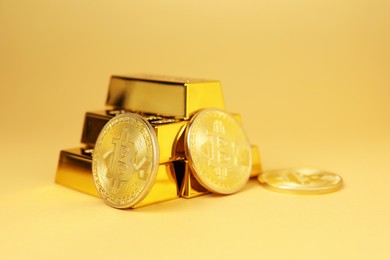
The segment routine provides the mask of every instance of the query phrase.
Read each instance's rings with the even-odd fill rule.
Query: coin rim
[[[108,121],[104,126],[98,136],[95,146],[94,151],[102,143],[106,135],[107,130],[114,121],[118,121],[120,117],[130,117],[135,119],[142,123],[146,128],[151,140],[153,153],[152,166],[149,179],[137,198],[126,204],[118,205],[109,201],[101,194],[100,190],[97,186],[96,181],[100,183],[99,176],[97,168],[97,164],[96,153],[93,154],[92,159],[92,167],[94,184],[97,191],[99,195],[106,204],[112,207],[120,209],[132,208],[144,199],[148,195],[154,184],[157,177],[158,170],[159,166],[159,151],[158,140],[154,129],[148,121],[138,114],[127,112],[128,113],[119,114],[113,118]]]
[[[198,111],[193,115],[189,123],[185,133],[185,154],[191,170],[193,175],[196,179],[203,187],[212,192],[226,195],[235,193],[242,189],[247,183],[250,178],[251,171],[252,165],[252,156],[250,143],[248,138],[241,124],[235,117],[228,113],[223,110],[214,108],[207,108]],[[203,117],[206,113],[207,114],[211,112],[215,112],[224,114],[233,120],[241,130],[245,138],[248,147],[249,155],[249,167],[246,180],[241,185],[237,186],[233,189],[228,190],[224,189],[220,189],[215,185],[211,184],[206,181],[200,176],[196,170],[196,166],[192,159],[190,146],[191,140],[191,130],[195,121],[197,121],[199,117]]]
[[[304,195],[317,195],[331,193],[339,190],[343,187],[344,183],[343,178],[339,175],[335,173],[329,171],[318,169],[307,167],[299,167],[297,168],[287,168],[267,171],[263,172],[257,177],[258,181],[268,189],[276,192],[289,194]],[[339,179],[338,183],[332,185],[327,188],[320,187],[314,188],[295,188],[281,187],[273,185],[266,180],[263,176],[271,173],[285,171],[293,171],[297,171],[297,172],[310,170],[311,171],[319,173],[319,172],[332,174],[338,177]]]

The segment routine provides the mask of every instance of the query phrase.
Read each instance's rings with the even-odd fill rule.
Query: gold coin
[[[101,198],[110,206],[117,208],[130,208],[144,199],[152,187],[156,178],[159,162],[159,149],[156,134],[150,124],[143,118],[137,114],[129,113],[120,114],[108,121],[101,131],[97,140],[93,154],[92,167],[94,183],[97,190]]]
[[[270,189],[278,192],[298,194],[321,194],[333,192],[339,190],[342,186],[342,178],[337,174],[316,169],[306,168],[293,168],[289,169],[275,170],[265,172],[259,175],[258,180]]]
[[[251,148],[242,126],[234,117],[218,109],[204,109],[197,113],[191,120],[186,132],[186,139],[185,152],[191,168],[195,177],[201,185],[210,191],[222,194],[230,194],[239,191],[247,182],[249,178],[252,164],[251,159]]]

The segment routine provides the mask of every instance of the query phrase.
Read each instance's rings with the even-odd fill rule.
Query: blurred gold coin
[[[94,183],[97,190],[101,198],[110,206],[117,208],[131,208],[144,199],[149,192],[155,181],[159,163],[159,149],[156,135],[151,125],[143,118],[137,114],[129,113],[119,114],[108,122],[101,131],[97,140],[93,154],[92,167]]]
[[[296,194],[321,194],[333,192],[339,190],[342,186],[343,180],[339,175],[329,172],[316,169],[306,168],[293,168],[289,169],[276,170],[264,172],[258,176],[258,180],[268,188],[275,191],[280,192]]]
[[[223,111],[216,109],[204,109],[197,113],[191,120],[186,132],[186,139],[185,152],[191,168],[195,177],[202,186],[213,192],[223,194],[230,194],[239,191],[247,182],[249,178],[252,164],[251,157],[251,148],[244,131],[239,122],[232,116]]]

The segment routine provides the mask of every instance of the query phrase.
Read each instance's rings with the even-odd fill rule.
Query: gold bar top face
[[[201,109],[210,107],[224,109],[224,103],[220,81],[195,80],[178,78],[172,78],[160,76],[136,75],[138,76],[112,76],[110,81],[108,95],[106,104],[117,109],[123,109],[135,112],[140,112],[166,116],[170,116],[185,119],[189,119],[193,113]]]

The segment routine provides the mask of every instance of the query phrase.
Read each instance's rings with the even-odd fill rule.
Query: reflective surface
[[[55,181],[57,183],[93,196],[100,197],[95,187],[92,175],[92,158],[90,154],[91,149],[77,148],[61,150]],[[164,164],[160,164],[155,182],[152,188],[146,197],[141,202],[133,207],[136,208],[148,205],[170,200],[178,198],[178,191],[176,175],[173,163],[168,163]]]
[[[173,116],[178,118],[189,119],[193,113],[201,109],[211,107],[224,109],[224,104],[221,86],[219,81],[205,80],[195,80],[162,76],[140,75],[136,76],[112,76],[109,87],[109,90],[106,104],[115,108],[128,110],[134,112],[140,112],[168,116]]]
[[[146,197],[153,185],[157,174],[159,158],[159,150],[156,136],[153,129],[147,121],[138,115],[131,113],[125,113],[117,116],[108,122],[102,130],[97,140],[93,155],[92,169],[95,186],[100,196],[108,205],[118,208],[129,208],[134,206]]]
[[[191,198],[210,193],[207,189],[200,185],[192,173],[187,161],[181,160],[176,161],[164,164],[160,164],[156,181],[151,190],[144,200],[135,206],[135,208],[164,201],[175,199],[179,195],[184,198]],[[99,195],[93,183],[92,170],[92,157],[93,149],[75,148],[61,151],[55,181],[57,183],[84,193],[99,197]],[[261,170],[261,163],[257,146],[252,146],[252,164],[251,177],[259,176]]]
[[[339,190],[342,186],[343,181],[339,175],[329,172],[316,169],[306,168],[292,168],[290,169],[286,169],[270,171],[265,172],[259,175],[258,180],[268,188],[275,191],[280,192],[298,194],[320,194],[332,192]]]
[[[157,136],[158,144],[160,151],[160,156],[159,163],[165,163],[179,159],[180,155],[174,152],[173,146],[183,133],[182,129],[184,129],[188,123],[188,121],[179,120],[174,118],[164,117],[146,114],[142,114],[143,118],[150,123]],[[84,125],[82,137],[82,143],[86,144],[89,147],[94,147],[98,136],[105,124],[116,115],[118,115],[127,112],[123,110],[109,110],[105,111],[101,111],[87,112],[85,115]]]
[[[210,193],[210,191],[200,184],[196,178],[195,178],[190,166],[189,167],[188,161],[184,161],[180,164],[180,168],[184,175],[182,183],[180,189],[180,196],[187,199],[196,197]]]
[[[259,175],[261,173],[262,169],[261,159],[260,158],[260,154],[258,146],[254,145],[251,145],[251,151],[252,165],[250,177],[255,177]]]
[[[82,148],[74,148],[72,149],[62,150],[60,153],[59,161],[55,178],[55,182],[65,186],[82,192],[93,196],[100,197],[94,185],[92,174],[92,157],[84,153]]]
[[[261,167],[258,148],[254,146],[250,148],[239,123],[241,119],[239,114],[227,114],[218,109],[224,108],[223,97],[219,81],[202,80],[148,75],[133,75],[131,76],[111,76],[106,105],[111,106],[102,111],[86,112],[81,142],[85,145],[82,155],[88,159],[94,151],[93,169],[95,184],[99,194],[108,205],[119,208],[137,207],[162,201],[179,196],[190,198],[209,193],[211,191],[224,194],[233,193],[241,189],[249,177],[246,173],[256,177],[261,171]],[[82,172],[89,172],[84,164],[82,168],[76,168],[80,160],[69,160],[68,153],[62,151],[57,174],[57,182],[72,188],[95,195],[97,191],[86,189],[92,180],[86,177],[84,181],[79,181]],[[205,130],[209,140],[201,149],[206,151],[197,151],[198,147],[194,146],[194,161],[189,148],[185,148],[186,134],[188,128]],[[201,120],[195,119],[190,122],[199,122],[200,127],[188,127],[191,115],[202,109],[221,112],[229,117],[224,127],[222,118]],[[113,117],[124,118],[129,112],[146,126],[143,131],[128,125],[126,131],[124,125],[114,130]],[[153,185],[153,177],[158,179],[162,172],[169,178],[168,185]],[[232,140],[243,137],[247,145],[244,150]],[[159,155],[149,161],[146,151],[158,151]],[[197,154],[211,156],[207,162],[200,158]],[[104,142],[98,141],[98,136],[107,136]],[[127,140],[129,136],[138,140],[133,143]],[[191,143],[203,142],[203,137],[198,136],[198,140]],[[206,177],[201,177],[202,172],[205,168]],[[216,173],[216,177],[207,173],[207,171]],[[190,136],[196,136],[196,129]],[[240,165],[244,161],[247,166]],[[158,173],[156,177],[156,167],[158,167]],[[165,194],[165,188],[170,191]],[[230,128],[230,132],[224,128]],[[108,133],[105,129],[111,129]],[[156,158],[157,162],[151,162]],[[154,171],[150,168],[154,165]]]
[[[238,191],[245,185],[249,178],[252,166],[251,157],[251,149],[246,136],[241,126],[235,118],[229,114],[220,110],[214,109],[205,109],[196,114],[192,119],[186,133],[185,152],[193,173],[197,180],[207,189],[213,192],[224,194],[230,194]]]

